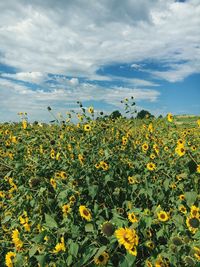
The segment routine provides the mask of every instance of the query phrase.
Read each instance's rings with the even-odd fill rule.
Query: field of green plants
[[[75,267],[108,266],[130,267],[135,266],[159,267],[176,266],[200,266],[200,221],[199,210],[200,188],[200,152],[199,148],[200,140],[200,119],[191,125],[175,124],[172,114],[162,119],[147,118],[142,120],[119,118],[114,120],[110,118],[94,120],[94,111],[92,107],[87,110],[80,105],[81,113],[77,115],[80,123],[71,123],[69,113],[63,122],[50,124],[28,123],[27,116],[20,112],[21,119],[20,123],[0,123],[0,266],[27,266],[54,267],[71,266]]]

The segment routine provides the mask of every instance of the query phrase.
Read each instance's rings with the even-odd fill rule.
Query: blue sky
[[[30,120],[48,121],[51,119],[46,107],[51,106],[56,113],[62,113],[65,117],[67,111],[72,110],[79,112],[76,102],[81,100],[85,107],[94,106],[96,117],[101,110],[108,114],[117,109],[123,113],[123,107],[119,101],[134,95],[138,110],[147,109],[156,116],[160,114],[165,115],[169,112],[176,114],[200,114],[199,100],[200,92],[200,0],[189,0],[183,1],[165,0],[124,0],[99,1],[79,0],[69,1],[59,0],[29,1],[21,0],[17,1],[7,0],[0,3],[1,12],[0,23],[0,121],[15,121],[19,120],[17,113],[21,111],[27,112]]]

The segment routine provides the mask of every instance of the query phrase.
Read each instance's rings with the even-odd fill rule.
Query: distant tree
[[[138,112],[136,118],[141,119],[148,118],[152,118],[155,116],[153,115],[148,111],[144,110],[142,110]]]
[[[110,115],[111,120],[112,119],[116,119],[123,116],[121,114],[118,110],[113,111]]]

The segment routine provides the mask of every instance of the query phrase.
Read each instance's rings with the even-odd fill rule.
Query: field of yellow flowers
[[[28,123],[26,116],[22,114],[22,123],[6,123],[0,124],[0,267],[25,266],[55,267],[70,266],[78,267],[105,266],[118,266],[122,267],[143,266],[151,267],[184,266],[200,266],[200,217],[199,213],[200,185],[199,181],[200,175],[199,147],[200,141],[200,120],[193,126],[175,124],[172,114],[162,119],[147,118],[143,120],[120,118],[114,120],[109,118],[93,120],[94,111],[92,107],[78,115],[80,122],[76,124],[68,121],[52,124]]]

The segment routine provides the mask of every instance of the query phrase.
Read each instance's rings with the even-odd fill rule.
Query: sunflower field
[[[81,114],[73,114],[79,118],[79,123],[71,123],[71,113],[63,120],[51,124],[29,123],[26,114],[20,113],[21,119],[20,123],[0,123],[0,266],[15,267],[29,266],[54,267],[71,266],[75,267],[108,266],[130,267],[135,266],[159,267],[178,266],[200,266],[200,215],[199,210],[200,188],[200,159],[199,155],[200,133],[200,122],[199,118],[194,124],[176,124],[172,114],[160,119],[149,118],[141,119],[130,119],[122,117],[116,119],[104,118],[94,119],[95,110],[91,107],[87,110],[80,104]],[[125,99],[126,111],[133,105],[130,100]]]

